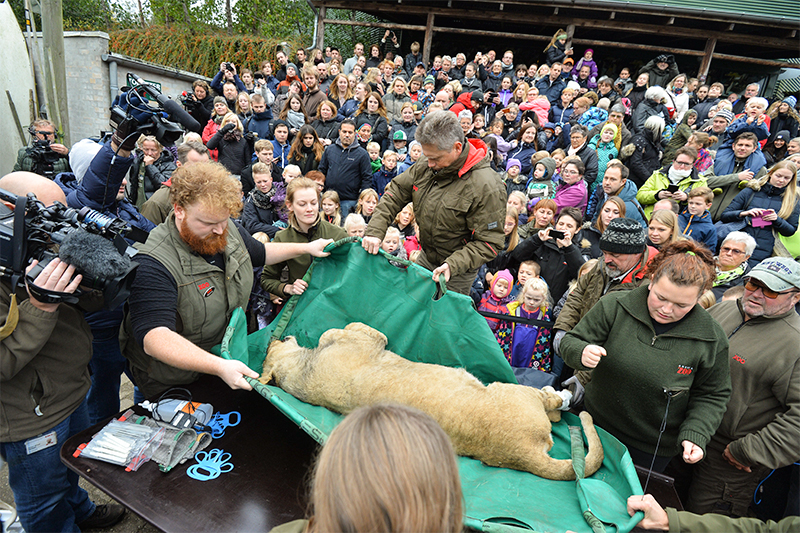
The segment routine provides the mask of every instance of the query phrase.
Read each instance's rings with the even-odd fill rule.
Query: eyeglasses
[[[751,278],[748,278],[744,286],[746,290],[750,292],[754,292],[761,288],[762,293],[766,298],[770,299],[774,299],[778,298],[781,294],[790,294],[798,291],[778,292],[770,289],[765,286],[761,283],[756,281]]]
[[[729,254],[738,256],[739,255],[743,255],[746,253],[743,251],[739,250],[728,247],[721,247],[720,249],[720,253],[729,253]]]
[[[579,171],[573,170],[563,170],[562,173],[562,175],[578,175],[580,174]]]
[[[36,133],[43,136],[55,136],[55,132],[53,131],[38,131],[34,132]]]
[[[677,167],[682,167],[686,168],[687,167],[691,167],[693,164],[693,162],[687,162],[675,161],[674,160],[673,165]]]

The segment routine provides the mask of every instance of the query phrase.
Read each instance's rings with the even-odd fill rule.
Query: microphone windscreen
[[[172,120],[179,122],[183,126],[190,131],[196,131],[200,129],[200,124],[179,104],[173,100],[165,98],[160,101]]]
[[[110,240],[87,231],[82,228],[78,228],[66,235],[59,248],[59,258],[69,264],[75,266],[78,271],[83,274],[84,278],[112,279],[126,273],[130,267],[131,263],[130,257],[120,253]]]

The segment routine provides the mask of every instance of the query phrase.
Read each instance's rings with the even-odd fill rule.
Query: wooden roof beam
[[[664,26],[649,24],[621,22],[617,21],[582,19],[570,19],[566,17],[538,16],[533,19],[536,23],[561,27],[566,23],[572,23],[579,28],[583,28],[651,34],[663,34]],[[518,13],[483,11],[460,10],[456,12],[448,11],[441,8],[413,5],[405,3],[402,14],[431,14],[454,18],[466,18],[478,20],[493,20],[518,24],[522,22]],[[798,43],[790,40],[771,37],[742,35],[724,31],[720,32],[702,30],[702,38],[714,38],[721,42],[730,42],[763,47],[796,51]],[[359,10],[372,13],[380,13],[384,15],[397,14],[392,4],[388,5],[374,2],[360,2]],[[318,0],[315,5],[325,5],[329,8],[348,9],[353,9],[353,4],[340,0]],[[664,46],[662,50],[670,47]]]

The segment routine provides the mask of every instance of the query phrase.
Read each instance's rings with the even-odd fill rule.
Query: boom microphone
[[[88,282],[83,285],[89,285],[88,280],[110,280],[122,275],[129,271],[132,261],[127,255],[120,254],[112,242],[103,237],[80,228],[69,233],[60,244],[58,256],[61,260],[76,267]]]
[[[199,131],[201,128],[199,123],[181,106],[175,101],[168,98],[166,95],[161,94],[155,99],[162,105],[169,115],[170,119],[178,122],[189,131]]]

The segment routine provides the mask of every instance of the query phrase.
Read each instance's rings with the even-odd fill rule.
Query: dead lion
[[[571,460],[555,460],[547,454],[552,447],[551,422],[560,421],[562,400],[552,388],[538,389],[515,384],[495,383],[485,386],[476,378],[464,370],[439,365],[411,362],[385,349],[387,338],[380,332],[361,323],[351,323],[344,329],[330,329],[322,335],[316,349],[302,348],[292,336],[270,344],[260,380],[264,384],[273,380],[281,388],[304,402],[325,407],[345,415],[358,407],[385,402],[394,402],[415,407],[432,416],[450,437],[458,454],[475,458],[490,466],[499,466],[530,472],[541,477],[556,480],[570,480],[575,478]],[[602,446],[590,415],[584,411],[580,416],[589,445],[586,460],[586,476],[591,475],[599,469],[603,460]]]

